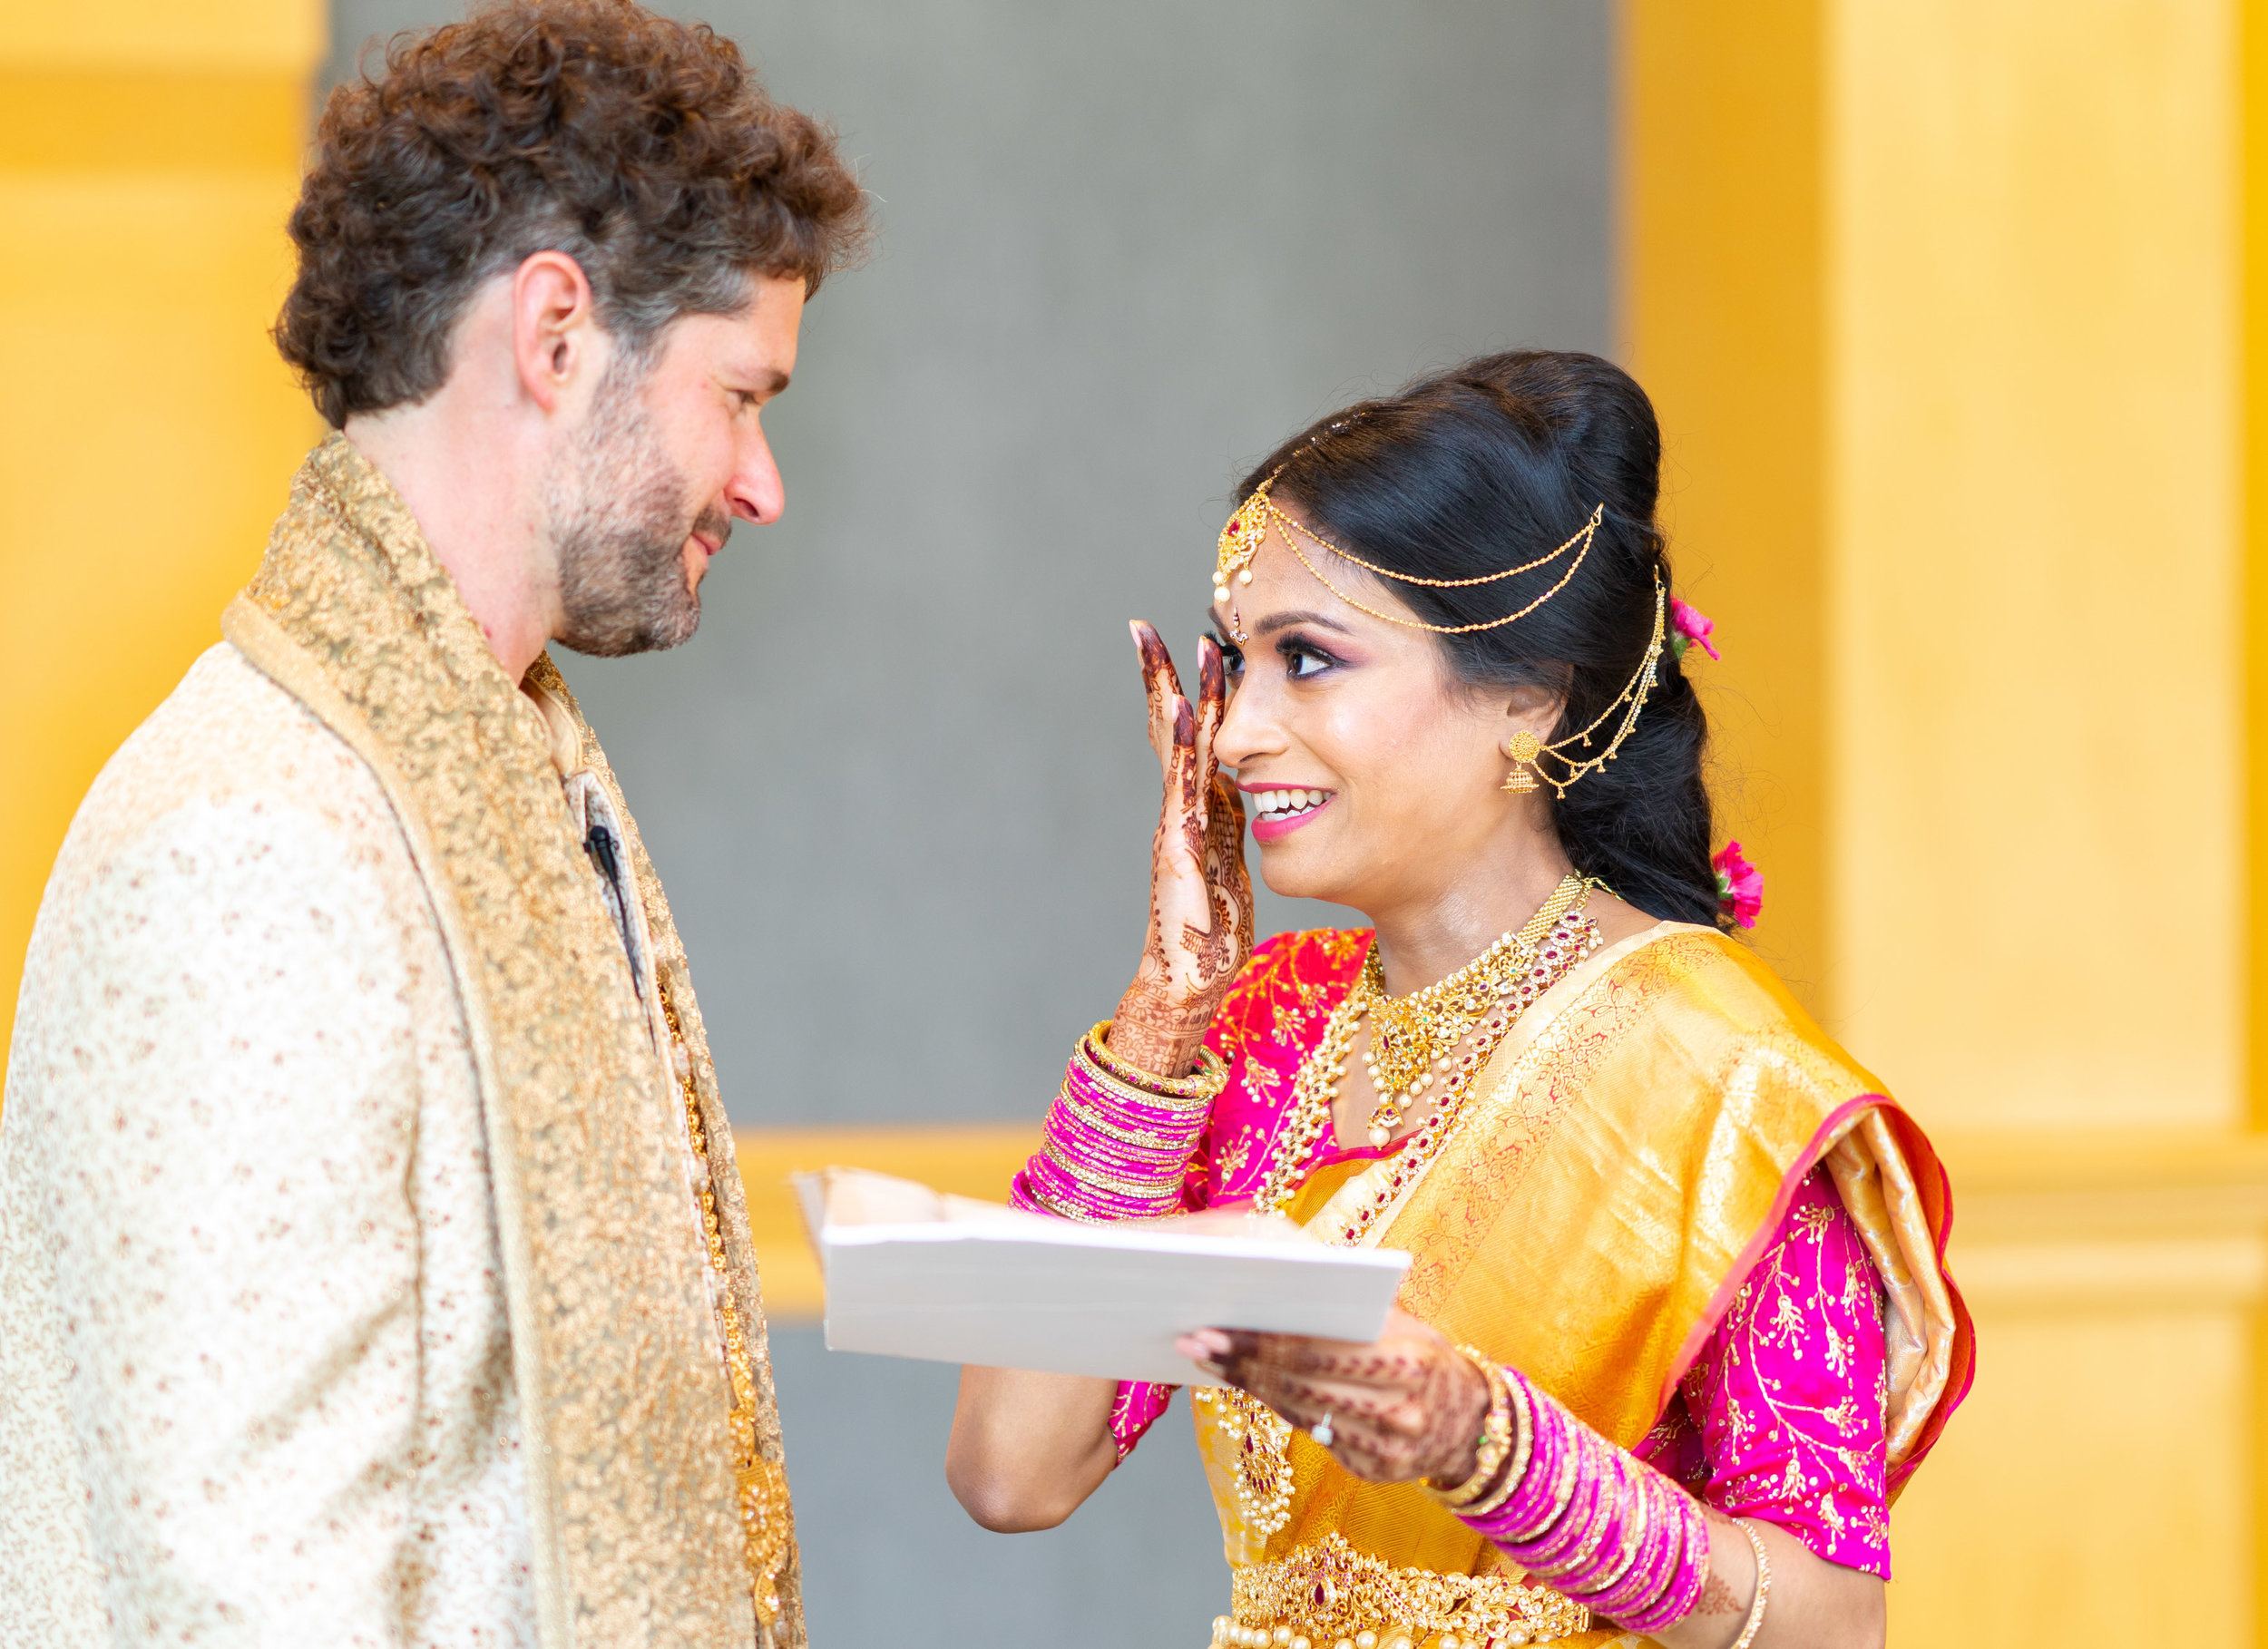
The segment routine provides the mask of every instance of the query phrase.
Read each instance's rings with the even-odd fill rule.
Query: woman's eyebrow
[[[1321,613],[1310,610],[1296,610],[1273,614],[1260,620],[1253,626],[1253,634],[1265,635],[1298,624],[1310,624],[1343,634],[1352,633],[1345,624]]]

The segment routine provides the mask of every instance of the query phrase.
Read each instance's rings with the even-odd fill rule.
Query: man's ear
[[[545,249],[524,259],[513,274],[511,291],[513,354],[522,392],[548,414],[557,412],[571,385],[595,369],[598,332],[591,286],[579,263],[566,253]]]

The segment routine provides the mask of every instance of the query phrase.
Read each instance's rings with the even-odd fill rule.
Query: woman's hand
[[[1200,693],[1194,707],[1184,696],[1167,648],[1151,626],[1139,620],[1130,625],[1140,657],[1149,710],[1149,736],[1165,779],[1160,816],[1154,838],[1149,936],[1136,976],[1119,1005],[1109,1039],[1110,1051],[1128,1063],[1164,1078],[1188,1074],[1227,988],[1251,951],[1253,928],[1252,895],[1243,853],[1244,812],[1239,791],[1220,776],[1211,745],[1225,713],[1226,687],[1220,650],[1209,638],[1199,641]]]
[[[1376,1483],[1431,1479],[1446,1487],[1462,1483],[1476,1470],[1481,1433],[1490,1400],[1486,1378],[1441,1332],[1396,1309],[1378,1342],[1369,1344],[1237,1330],[1207,1329],[1181,1338],[1177,1348],[1219,1377],[1263,1401],[1290,1423],[1311,1432],[1327,1418],[1330,1423],[1330,1453],[1352,1474]]]
[[[1427,1479],[1447,1488],[1466,1482],[1477,1467],[1480,1433],[1490,1400],[1486,1379],[1438,1330],[1395,1310],[1378,1342],[1368,1344],[1223,1329],[1204,1329],[1177,1341],[1178,1350],[1309,1432],[1328,1416],[1334,1458],[1351,1473],[1376,1483]],[[1883,1582],[1873,1576],[1817,1557],[1792,1534],[1761,1519],[1755,1525],[1768,1548],[1774,1577],[1765,1620],[1753,1649],[1881,1649],[1887,1633]],[[1708,1508],[1709,1568],[1695,1611],[1651,1635],[1668,1649],[1728,1649],[1744,1625],[1758,1581],[1753,1549],[1731,1519]]]

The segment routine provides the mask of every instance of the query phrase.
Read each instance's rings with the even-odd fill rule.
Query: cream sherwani
[[[86,798],[52,875],[27,961],[0,1121],[0,1649],[107,1644],[801,1644],[800,1601],[754,1273],[735,1176],[708,1179],[703,1153],[732,1160],[680,947],[603,757],[549,664],[508,683],[396,497],[337,437],[311,456],[260,576],[229,614],[228,634],[112,760]],[[756,1387],[735,1391],[719,1327],[729,1319],[753,1348]],[[615,853],[585,854],[596,825]]]

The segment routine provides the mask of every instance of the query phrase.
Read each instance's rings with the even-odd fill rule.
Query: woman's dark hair
[[[1653,629],[1656,582],[1670,587],[1665,542],[1655,522],[1661,443],[1651,402],[1629,375],[1597,356],[1525,350],[1487,356],[1324,418],[1270,454],[1240,484],[1239,503],[1276,474],[1270,496],[1295,511],[1322,537],[1395,573],[1432,580],[1472,579],[1538,559],[1576,533],[1602,503],[1604,518],[1579,571],[1528,616],[1493,629],[1439,637],[1456,676],[1479,689],[1538,684],[1566,694],[1566,709],[1547,743],[1587,727],[1612,705],[1642,664]],[[1707,718],[1671,649],[1663,649],[1657,686],[1618,758],[1584,776],[1549,806],[1562,846],[1574,866],[1655,918],[1718,922],[1710,800],[1701,770]],[[1419,620],[1443,627],[1481,623],[1528,605],[1567,572],[1565,556],[1525,574],[1455,590],[1386,584]],[[1596,752],[1620,721],[1618,714],[1593,738]],[[1370,577],[1339,562],[1351,579]]]

